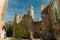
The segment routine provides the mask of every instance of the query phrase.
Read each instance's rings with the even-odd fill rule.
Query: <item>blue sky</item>
[[[35,19],[41,20],[41,6],[40,8],[41,4],[47,4],[51,1],[49,0],[8,0],[8,5],[6,13],[5,22],[9,21],[14,20],[15,14],[27,14],[29,9],[29,5],[32,5],[34,8],[34,13]]]

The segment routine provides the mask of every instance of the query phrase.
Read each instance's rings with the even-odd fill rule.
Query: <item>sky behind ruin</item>
[[[6,14],[5,22],[9,21],[14,20],[15,14],[27,14],[29,9],[29,5],[32,5],[34,8],[34,15],[36,20],[37,18],[40,22],[41,18],[41,6],[40,8],[41,4],[47,4],[51,1],[49,0],[8,0],[8,5],[7,9]]]

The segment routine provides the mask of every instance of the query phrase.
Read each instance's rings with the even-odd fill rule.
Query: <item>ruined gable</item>
[[[47,6],[46,4],[42,4],[41,7],[41,11],[45,9]]]

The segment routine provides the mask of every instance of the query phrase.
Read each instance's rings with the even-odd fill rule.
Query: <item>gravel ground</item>
[[[8,37],[4,39],[1,39],[0,37],[0,40],[12,40],[13,37]],[[31,40],[29,39],[21,39],[24,40]],[[42,40],[40,39],[32,39],[35,40]]]

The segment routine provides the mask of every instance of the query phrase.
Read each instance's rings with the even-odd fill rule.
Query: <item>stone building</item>
[[[14,25],[17,26],[15,25],[20,23],[20,26],[22,21],[23,17],[22,19],[23,15],[19,14],[16,14],[14,21]]]
[[[33,28],[32,26],[34,38],[40,38],[41,37],[41,33],[42,21],[34,21],[33,24]]]
[[[51,0],[51,1],[42,11],[42,32],[44,36],[45,34],[45,38],[47,35],[49,38],[49,35],[51,35],[50,38],[51,36],[52,38],[49,40],[53,40],[51,39],[54,37],[58,40],[60,40],[59,37],[60,39],[60,33],[59,35],[60,31],[59,32],[60,28],[60,23],[56,22],[56,19],[54,10],[54,6],[55,2],[57,3],[58,7],[59,10],[60,6],[59,8],[60,5],[59,0]],[[52,35],[53,35],[54,35],[53,37]]]
[[[29,34],[31,39],[33,39],[35,37],[41,38],[40,37],[47,39],[45,40],[53,40],[54,38],[58,40],[60,37],[60,33],[59,35],[60,31],[60,23],[56,22],[56,20],[54,8],[54,4],[57,3],[59,12],[60,10],[60,0],[51,0],[51,2],[47,5],[42,5],[41,7],[41,11],[42,15],[41,13],[42,21],[34,21],[34,9],[32,5],[30,5],[29,10],[27,14],[28,15],[24,15],[22,16],[24,17],[19,17],[19,21],[21,22],[17,23],[20,24],[24,26],[26,26],[26,27],[28,31],[27,31]],[[14,23],[15,21],[14,25],[16,23],[17,25],[16,20],[17,16],[15,16],[15,20]],[[22,20],[20,19],[22,18]],[[20,21],[20,20],[21,20],[22,21]]]
[[[34,37],[35,36],[35,38],[38,38],[40,36],[38,35],[40,33],[40,28],[42,26],[40,21],[34,21],[34,9],[32,5],[29,6],[29,10],[27,14],[22,16],[21,14],[17,14],[15,15],[14,23],[16,27],[16,24],[19,24],[20,26],[25,26],[27,30],[28,33],[31,39],[33,39]],[[37,37],[37,35],[39,36]],[[38,31],[38,32],[37,32]],[[35,35],[36,35],[36,36]]]

